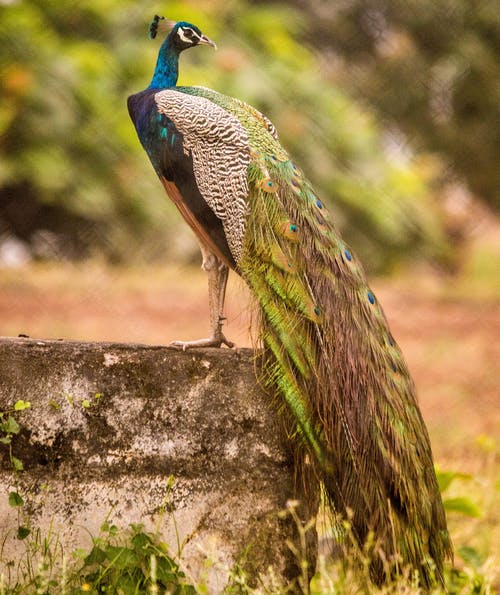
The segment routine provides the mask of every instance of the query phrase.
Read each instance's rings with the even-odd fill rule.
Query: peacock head
[[[179,53],[184,50],[197,45],[210,45],[216,49],[216,44],[206,36],[202,34],[201,30],[196,26],[190,23],[183,21],[177,22],[168,20],[163,17],[156,15],[150,25],[149,30],[149,35],[152,40],[156,37],[161,21],[163,21],[166,29],[171,29],[168,38],[170,43]]]

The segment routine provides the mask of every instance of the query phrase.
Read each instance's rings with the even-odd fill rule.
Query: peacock
[[[369,286],[356,255],[342,239],[320,196],[280,143],[273,123],[255,108],[242,101],[201,86],[177,86],[180,52],[199,45],[217,46],[192,23],[163,20],[169,32],[161,46],[150,86],[128,98],[128,109],[140,141],[166,191],[198,238],[209,287],[210,337],[194,341],[175,341],[175,348],[234,346],[223,334],[225,289],[230,268],[242,277],[251,290],[258,311],[259,339],[263,351],[261,381],[274,396],[296,452],[298,474],[321,483],[327,506],[335,518],[347,519],[355,543],[361,548],[371,541],[371,577],[378,584],[405,570],[417,571],[422,589],[443,581],[443,561],[453,553],[435,472],[428,433],[416,399],[415,388],[401,352],[391,334],[381,306]],[[155,38],[163,17],[156,16],[150,26],[150,37]]]

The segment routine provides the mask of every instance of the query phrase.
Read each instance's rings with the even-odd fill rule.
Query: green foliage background
[[[419,83],[411,84],[413,62],[425,71],[426,46],[413,44],[400,77],[392,59],[385,66],[371,39],[366,24],[367,15],[396,14],[407,37],[434,24],[420,18],[428,7],[414,4],[405,19],[400,16],[402,4],[353,2],[343,11],[333,2],[252,3],[241,0],[170,1],[167,6],[149,1],[90,0],[80,4],[65,0],[0,0],[0,234],[14,235],[34,245],[41,229],[51,230],[49,252],[64,258],[99,251],[116,260],[192,257],[196,244],[167,199],[136,137],[126,109],[126,96],[149,85],[161,40],[148,41],[146,28],[153,14],[168,9],[167,17],[192,21],[218,43],[219,52],[201,47],[182,55],[180,83],[209,86],[252,103],[267,114],[277,126],[282,141],[324,196],[348,239],[371,269],[389,269],[406,257],[424,257],[446,262],[452,252],[444,230],[440,190],[450,163],[458,164],[454,171],[487,202],[494,203],[489,186],[475,182],[478,175],[486,175],[497,147],[490,137],[473,168],[470,180],[451,150],[481,137],[485,130],[464,129],[460,118],[449,121],[447,139],[417,112],[397,108],[406,96],[410,102]],[[486,48],[491,37],[486,26],[460,45],[461,54],[483,41]],[[483,54],[490,67],[492,56],[485,51],[476,58],[480,66]],[[493,113],[495,107],[490,99],[481,106]],[[389,18],[379,28],[393,31]],[[421,136],[414,137],[422,121]],[[490,22],[499,20],[492,12]]]

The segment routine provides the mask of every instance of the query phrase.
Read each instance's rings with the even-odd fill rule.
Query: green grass
[[[50,533],[46,536],[37,531],[26,541],[26,555],[20,559],[7,562],[5,572],[1,575],[0,590],[1,595],[44,594],[60,593],[70,595],[82,593],[107,593],[121,595],[131,595],[141,593],[171,593],[177,595],[193,595],[197,591],[187,580],[179,565],[171,556],[167,545],[163,543],[158,535],[146,532],[142,525],[131,525],[127,530],[122,530],[106,521],[101,525],[101,533],[93,539],[90,551],[79,549],[67,554],[62,547],[57,537]]]
[[[49,594],[74,595],[83,593],[125,595],[148,593],[186,595],[210,592],[204,582],[197,583],[182,570],[182,548],[179,558],[172,554],[159,533],[146,532],[141,524],[120,528],[107,519],[102,524],[100,534],[93,537],[90,550],[65,551],[56,535],[49,529],[46,534],[34,529],[21,537],[25,546],[25,554],[15,561],[6,559],[2,548],[0,552],[0,595]],[[498,589],[498,497],[500,489],[495,458],[495,443],[490,439],[483,436],[483,464],[481,474],[476,476],[454,471],[437,471],[456,554],[454,565],[448,564],[446,568],[446,591],[437,587],[432,594],[487,594],[495,592],[495,583]],[[293,551],[304,571],[293,586],[282,584],[272,572],[263,577],[259,589],[251,588],[248,578],[240,567],[231,569],[228,593],[277,593],[297,592],[315,595],[326,594],[401,594],[416,595],[422,593],[418,586],[418,577],[403,571],[402,576],[381,588],[374,587],[369,580],[369,554],[361,550],[355,558],[342,562],[320,557],[317,572],[309,586],[305,558],[305,531],[296,519],[302,539]],[[293,507],[283,514],[294,514]],[[214,561],[206,560],[207,568]]]

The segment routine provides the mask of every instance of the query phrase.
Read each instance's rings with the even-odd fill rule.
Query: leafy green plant
[[[470,517],[480,517],[482,512],[478,505],[473,502],[468,496],[459,496],[457,497],[443,497],[443,504],[446,511],[451,512],[457,512]],[[469,474],[452,471],[443,471],[437,470],[437,478],[441,494],[443,494],[454,481],[458,479],[468,481],[472,480],[474,478]]]
[[[488,479],[488,470],[484,469],[484,476],[479,478],[467,473],[452,471],[444,471],[437,469],[437,477],[443,499],[443,503],[448,515],[450,529],[455,542],[456,562],[461,564],[447,567],[445,573],[447,592],[451,594],[491,593],[492,573],[488,565],[489,559],[484,545],[474,539],[475,534],[488,533],[483,531],[480,524],[488,515],[488,497],[486,493],[490,487]],[[455,524],[461,528],[460,534],[453,536]],[[491,488],[494,493],[497,488],[492,484]],[[472,490],[474,497],[468,496]],[[483,489],[477,490],[478,484]]]
[[[160,540],[159,536],[145,531],[143,524],[131,524],[125,535],[125,542],[117,526],[106,521],[102,524],[100,535],[93,539],[93,547],[87,555],[80,551],[76,554],[83,559],[83,565],[78,573],[81,577],[81,590],[89,592],[103,592],[124,595],[129,595],[147,592],[153,593],[166,592],[177,595],[190,595],[196,593],[194,587],[187,583],[185,575],[180,569],[178,563],[170,556],[167,545]]]
[[[24,505],[24,500],[19,492],[18,483],[18,474],[24,470],[24,465],[22,461],[13,454],[12,443],[13,437],[19,434],[21,430],[20,425],[16,419],[16,414],[30,408],[31,404],[23,400],[17,400],[14,405],[13,408],[5,411],[0,411],[0,443],[8,446],[9,459],[14,475],[14,489],[9,492],[8,497],[9,506],[18,510],[18,525],[17,538],[21,540],[26,538],[30,533],[30,529],[23,523],[20,510]]]
[[[11,410],[4,411],[0,411],[0,443],[4,444],[9,446],[9,458],[14,471],[21,471],[25,469],[21,460],[13,455],[12,448],[12,437],[20,433],[20,426],[13,414],[30,408],[32,404],[18,399]]]
[[[105,519],[98,536],[93,538],[91,550],[77,549],[69,557],[63,550],[57,536],[50,529],[47,535],[38,530],[27,540],[25,556],[15,562],[0,565],[0,595],[19,595],[63,593],[67,595],[76,595],[82,593],[124,595],[147,593],[168,593],[174,595],[194,595],[196,590],[187,580],[178,563],[171,556],[167,547],[158,534],[146,532],[142,524],[132,524],[125,531]],[[0,551],[0,564],[4,561]]]

